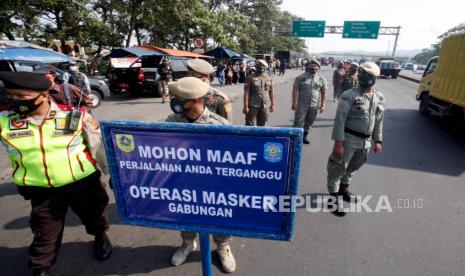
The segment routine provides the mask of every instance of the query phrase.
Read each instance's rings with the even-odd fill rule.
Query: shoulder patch
[[[87,125],[89,125],[92,129],[96,130],[99,129],[99,125],[97,121],[96,122],[92,116],[88,116],[88,118],[86,120]]]

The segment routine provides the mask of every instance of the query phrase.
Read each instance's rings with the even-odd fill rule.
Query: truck
[[[431,115],[442,118],[446,122],[449,129],[456,134],[463,134],[465,127],[465,57],[464,53],[465,45],[465,33],[456,35],[443,39],[439,56],[434,57],[429,61],[421,79],[416,97],[419,102],[419,111],[421,115],[426,116]]]
[[[277,51],[274,56],[277,59],[282,60],[286,60],[287,64],[287,68],[293,68],[300,67],[300,62],[299,62],[303,57],[303,55],[304,54],[293,51]]]
[[[401,67],[399,63],[393,59],[391,58],[381,58],[376,62],[380,69],[380,74],[385,77],[390,77],[395,80],[398,76],[400,71],[401,71]]]

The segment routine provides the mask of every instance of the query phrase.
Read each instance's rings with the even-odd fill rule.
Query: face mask
[[[43,94],[40,94],[40,95],[32,99],[26,100],[8,100],[8,103],[11,108],[17,113],[21,115],[28,114],[36,110],[43,102],[38,103],[40,104],[35,104],[36,100]]]
[[[259,73],[263,73],[264,72],[264,68],[262,67],[256,67],[256,72]]]
[[[318,68],[312,67],[307,67],[306,70],[307,73],[313,74],[317,72],[318,70]]]
[[[358,79],[360,87],[365,88],[372,86],[376,81],[376,77],[368,74],[362,74],[364,75],[359,75]]]
[[[182,114],[186,112],[187,112],[190,107],[186,107],[186,103],[190,100],[183,101],[173,98],[170,102],[170,107],[172,111],[176,114]]]
[[[77,71],[77,66],[71,66],[70,65],[69,70],[74,72]]]

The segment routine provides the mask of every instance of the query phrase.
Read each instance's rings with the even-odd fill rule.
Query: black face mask
[[[311,67],[307,67],[306,70],[307,73],[313,74],[317,72],[318,70],[318,68]]]
[[[32,99],[24,100],[8,100],[8,105],[17,113],[21,115],[28,114],[38,109],[39,107],[43,102],[38,103],[40,104],[35,104],[36,100],[43,94],[41,94],[36,97]]]

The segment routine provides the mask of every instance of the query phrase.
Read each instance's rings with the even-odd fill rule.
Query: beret
[[[172,95],[185,99],[196,99],[201,98],[205,96],[209,90],[210,86],[206,83],[199,79],[194,77],[185,77],[173,82],[168,83],[168,88]]]
[[[366,62],[360,65],[361,70],[362,69],[367,73],[372,75],[376,77],[378,77],[380,74],[380,70],[379,66],[372,62]]]
[[[268,65],[266,61],[262,59],[258,59],[257,61],[256,59],[256,63],[255,66],[258,67],[264,67],[266,70],[268,67]]]
[[[0,71],[0,80],[3,81],[5,88],[10,89],[22,89],[35,91],[40,92],[46,91],[51,87],[52,83],[44,74],[28,72],[18,72]]]
[[[212,65],[206,61],[205,61],[201,59],[191,59],[187,61],[187,65],[188,69],[204,75],[208,75],[214,72],[214,69]]]
[[[307,63],[307,65],[311,64],[315,64],[318,65],[319,68],[321,68],[321,64],[315,59],[310,59]]]

